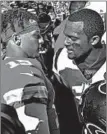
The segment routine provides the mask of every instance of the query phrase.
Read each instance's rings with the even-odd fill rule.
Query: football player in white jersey
[[[64,100],[65,94],[66,91],[69,95],[71,90],[71,96],[70,100],[72,98],[71,102],[69,102],[69,104],[75,100],[74,98],[78,98],[79,99],[82,92],[91,84],[97,81],[104,79],[104,74],[106,71],[106,62],[105,64],[106,58],[106,45],[101,42],[102,37],[104,33],[104,25],[103,21],[101,17],[96,11],[89,9],[82,9],[70,15],[67,22],[65,26],[64,33],[66,37],[65,38],[65,46],[63,49],[59,49],[56,54],[54,58],[53,69],[55,75],[59,84],[64,87],[65,85],[65,91],[64,91],[61,89],[59,89],[60,85],[56,90],[57,93],[58,91],[58,95],[61,94],[57,101],[60,101],[56,103],[60,104],[57,106],[60,107],[62,103],[62,97]],[[75,119],[73,119],[74,113],[76,114],[76,110],[73,109],[75,109],[72,105],[71,108],[71,119],[69,114],[68,119],[70,124],[70,121],[74,126],[75,122]],[[74,91],[76,91],[79,95],[80,96],[75,95]],[[62,113],[64,117],[64,111],[63,113],[60,109],[60,114]],[[65,116],[67,117],[67,112],[65,112]],[[70,104],[68,108],[70,112]],[[76,130],[76,126],[75,128],[74,132]],[[57,94],[56,92],[56,96],[57,98]],[[67,87],[69,90],[66,89]],[[67,105],[66,102],[65,105]],[[62,120],[65,122],[63,119]]]

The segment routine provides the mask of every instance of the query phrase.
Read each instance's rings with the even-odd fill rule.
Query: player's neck
[[[82,61],[80,62],[81,61],[78,62],[77,60],[76,64],[80,66],[82,65],[83,67],[83,65],[87,67],[85,68],[89,67],[87,68],[92,68],[90,67],[95,66],[93,65],[104,59],[105,57],[105,53],[106,53],[104,48],[95,48],[93,49],[87,54],[85,58],[83,57]]]
[[[6,55],[6,57],[19,57],[23,58],[21,57],[25,58],[29,57],[24,53],[20,53],[22,52],[18,53],[12,52],[13,53],[7,52]]]

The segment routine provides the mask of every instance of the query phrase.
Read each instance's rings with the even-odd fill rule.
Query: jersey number
[[[11,66],[10,67],[10,68],[14,68],[20,65],[31,65],[33,64],[29,61],[25,60],[17,60],[15,61],[11,61],[6,64],[7,65]]]

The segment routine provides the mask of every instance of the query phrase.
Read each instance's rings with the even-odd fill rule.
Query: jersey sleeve
[[[48,93],[47,89],[45,85],[41,85],[41,84],[38,85],[34,83],[30,84],[29,84],[25,86],[23,92],[22,101],[25,103],[38,102],[38,103],[47,104],[48,98]]]

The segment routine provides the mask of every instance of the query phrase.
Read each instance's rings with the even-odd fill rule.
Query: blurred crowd
[[[38,10],[44,11],[48,13],[51,12],[53,12],[52,10],[52,6],[54,8],[54,12],[56,14],[56,18],[57,17],[62,20],[63,19],[63,15],[64,13],[66,17],[69,13],[69,3],[71,2],[61,1],[56,1],[50,2],[42,1],[44,2],[40,1],[41,2],[37,1],[27,1],[29,2],[25,1],[8,1],[10,2],[6,1],[3,1],[2,4],[2,12],[3,12],[9,9],[16,8],[32,9],[35,9],[36,13],[38,14],[39,11]],[[43,9],[40,9],[41,8]]]

